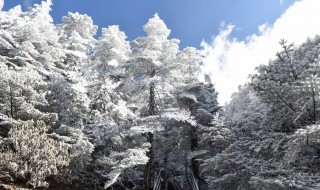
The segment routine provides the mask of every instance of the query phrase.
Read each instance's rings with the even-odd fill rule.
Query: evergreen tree
[[[59,41],[62,45],[65,55],[66,53],[65,63],[68,69],[74,71],[78,71],[89,64],[88,56],[92,50],[94,46],[95,41],[94,36],[96,34],[98,26],[94,25],[92,19],[86,14],[82,15],[77,12],[75,13],[70,13],[69,11],[68,16],[62,17],[63,23],[58,26],[59,37]]]
[[[48,137],[46,133],[48,128],[43,121],[39,121],[35,122],[31,121],[21,122],[21,123],[10,130],[9,140],[11,144],[10,146],[5,145],[9,142],[4,142],[1,138],[0,143],[1,148],[0,159],[1,157],[0,166],[1,172],[6,171],[15,177],[14,181],[18,182],[22,177],[22,182],[34,188],[39,187],[45,187],[49,185],[46,181],[46,177],[53,175],[57,175],[59,170],[64,166],[68,166],[70,159],[67,145],[62,142],[56,141]]]
[[[270,107],[270,117],[269,121],[271,125],[281,131],[291,132],[300,126],[306,125],[317,122],[318,108],[318,92],[317,88],[318,78],[318,62],[319,37],[308,41],[298,48],[294,48],[293,45],[287,45],[284,40],[280,42],[284,50],[277,54],[277,59],[267,65],[260,66],[258,69],[259,74],[253,75],[251,84],[259,97]]]

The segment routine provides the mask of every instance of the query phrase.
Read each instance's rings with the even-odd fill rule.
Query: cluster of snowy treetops
[[[320,189],[320,96],[320,36],[316,36],[296,48],[293,44],[289,44],[284,40],[279,41],[283,49],[276,54],[277,58],[268,64],[257,67],[257,74],[251,76],[251,82],[245,86],[239,87],[239,92],[234,94],[231,103],[225,107],[225,114],[230,120],[235,136],[233,143],[221,153],[214,157],[206,170],[213,173],[210,185],[216,189],[247,189],[306,190],[313,190]]]
[[[198,152],[198,135],[203,135],[202,140],[210,141],[211,137],[207,132],[215,129],[211,123],[213,116],[219,109],[216,99],[217,95],[213,86],[201,71],[203,57],[197,49],[190,47],[179,50],[179,39],[168,39],[170,31],[157,14],[151,18],[143,28],[147,35],[129,42],[124,32],[120,31],[119,26],[110,26],[101,30],[101,36],[95,40],[97,28],[89,16],[76,13],[70,13],[62,18],[62,24],[54,25],[50,13],[52,1],[48,0],[29,8],[25,13],[18,6],[8,11],[0,12],[0,147],[0,180],[3,188],[11,187],[65,189],[150,189],[155,172],[165,168],[179,178],[181,184],[186,183],[185,166],[195,165],[196,160],[189,154]]]
[[[163,189],[170,189],[170,181],[165,177],[172,176],[182,189],[190,190],[193,176],[201,189],[247,189],[320,189],[320,128],[318,124],[320,113],[320,77],[320,37],[311,38],[299,48],[282,41],[283,51],[277,54],[277,59],[258,68],[250,83],[239,88],[239,92],[233,95],[231,103],[222,110],[217,104],[217,94],[207,75],[202,71],[203,57],[198,49],[190,47],[179,50],[179,39],[169,39],[170,31],[156,13],[144,26],[145,35],[128,42],[126,35],[116,25],[101,29],[101,35],[98,39],[94,38],[98,29],[88,15],[70,13],[62,18],[62,24],[54,25],[50,13],[52,2],[47,0],[24,11],[18,6],[6,12],[0,12],[0,188],[76,189],[136,189],[151,190],[155,180],[161,170]]]

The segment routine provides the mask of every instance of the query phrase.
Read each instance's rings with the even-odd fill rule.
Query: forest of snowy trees
[[[129,189],[142,190],[160,189],[207,190],[320,190],[320,67],[320,37],[316,36],[298,47],[283,40],[280,43],[283,49],[274,60],[257,68],[249,83],[240,87],[238,92],[233,95],[230,103],[224,107],[219,106],[215,89],[210,78],[202,69],[204,58],[200,51],[192,47],[179,49],[179,39],[169,39],[170,30],[156,13],[143,27],[145,36],[128,41],[124,32],[117,25],[102,28],[100,38],[95,38],[98,28],[89,16],[71,12],[62,18],[62,23],[54,25],[50,15],[52,0],[47,0],[23,13],[20,5],[7,11],[0,11],[0,189],[42,189],[81,190],[104,189],[125,190]]]

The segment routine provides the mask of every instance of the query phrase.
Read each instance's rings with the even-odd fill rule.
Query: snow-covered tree
[[[268,110],[267,106],[261,102],[260,98],[256,94],[256,93],[251,86],[247,84],[243,86],[239,86],[239,92],[233,94],[231,102],[225,106],[225,113],[226,117],[230,120],[231,124],[236,127],[237,130],[244,135],[251,135],[251,132],[255,130],[262,124],[266,123],[267,118],[266,114]]]
[[[137,106],[141,115],[155,115],[162,109],[159,97],[166,96],[166,92],[170,89],[170,85],[166,79],[170,77],[170,68],[172,68],[178,51],[178,40],[174,39],[168,39],[170,31],[157,14],[152,18],[148,22],[144,27],[145,32],[147,33],[147,37],[140,37],[131,42],[132,52],[132,58],[124,66],[126,69],[126,76],[122,86],[123,93],[134,95],[129,101],[132,102]]]
[[[63,167],[68,166],[70,159],[67,146],[65,143],[51,139],[47,135],[48,128],[43,121],[31,121],[21,122],[20,124],[13,127],[10,132],[9,139],[10,144],[6,143],[1,139],[0,142],[1,143],[0,164],[1,171],[8,171],[17,180],[22,177],[25,188],[30,184],[32,188],[47,186],[46,177],[53,175],[57,175],[59,171]]]
[[[284,50],[276,55],[279,57],[268,65],[258,67],[259,74],[254,76],[251,84],[240,88],[238,93],[234,94],[231,102],[226,108],[226,114],[232,122],[232,131],[235,137],[229,146],[215,156],[206,160],[202,166],[205,176],[210,188],[217,189],[317,189],[320,181],[313,177],[319,175],[319,170],[314,167],[316,160],[319,149],[316,148],[318,133],[317,125],[307,125],[317,121],[318,109],[318,93],[317,89],[319,38],[317,37],[296,48],[282,42]],[[292,132],[287,134],[281,131]]]
[[[0,11],[0,188],[46,188],[49,184],[49,189],[151,189],[155,175],[160,176],[160,189],[169,189],[175,179],[183,189],[189,189],[193,179],[201,189],[306,189],[315,190],[320,188],[319,171],[319,83],[319,67],[320,37],[316,37],[297,47],[281,41],[282,51],[277,54],[277,58],[266,65],[260,66],[249,84],[239,87],[239,92],[233,94],[231,102],[222,109],[217,102],[217,93],[209,77],[202,69],[204,56],[196,48],[190,47],[179,50],[179,39],[170,39],[170,30],[156,13],[144,26],[145,36],[128,41],[125,33],[116,25],[103,28],[99,39],[94,38],[97,28],[89,16],[71,12],[62,19],[62,24],[54,25],[50,15],[52,0],[47,0],[24,11],[18,6],[8,11]]]
[[[284,41],[280,41],[284,51],[277,53],[278,58],[267,65],[260,66],[258,69],[259,74],[253,76],[251,84],[259,97],[271,108],[269,113],[270,117],[269,121],[271,125],[278,128],[278,130],[286,131],[290,132],[302,125],[308,125],[317,121],[318,109],[318,99],[319,95],[317,88],[319,71],[318,67],[319,63],[319,58],[320,38],[316,37],[309,40],[298,48],[294,48],[292,44],[288,46]]]
[[[102,28],[101,36],[97,42],[95,47],[91,56],[92,63],[92,67],[101,75],[105,78],[112,73],[115,67],[123,65],[127,61],[129,60],[131,53],[129,42],[126,39],[127,37],[124,32],[120,31],[119,26],[115,25],[106,28]]]
[[[107,113],[107,107],[110,102],[117,104],[120,99],[114,90],[118,84],[114,82],[112,77],[112,73],[115,72],[115,68],[120,64],[124,64],[129,58],[131,52],[129,44],[126,40],[126,36],[124,32],[120,31],[118,26],[110,26],[110,27],[102,29],[102,35],[97,42],[92,54],[90,58],[91,60],[91,64],[85,67],[88,70],[84,72],[88,82],[89,95],[91,99],[90,108],[91,109],[90,114],[91,116],[95,112],[99,112],[103,114]]]
[[[21,120],[40,119],[46,121],[46,123],[53,123],[56,118],[55,114],[51,114],[42,112],[40,108],[48,104],[44,96],[45,90],[45,84],[42,79],[40,75],[35,71],[31,69],[30,70],[26,69],[17,70],[5,68],[2,68],[1,71],[2,75],[0,77],[0,89],[1,93],[0,100],[0,112],[4,115],[15,120]]]
[[[123,81],[119,88],[126,97],[129,103],[132,103],[132,107],[136,107],[138,116],[139,115],[146,117],[142,120],[147,126],[151,127],[146,134],[147,140],[151,145],[148,155],[150,159],[145,168],[144,173],[144,188],[150,188],[153,169],[151,169],[153,162],[153,142],[154,138],[152,133],[165,124],[159,121],[159,114],[167,112],[164,109],[173,108],[173,105],[167,106],[170,104],[167,103],[171,86],[168,79],[170,76],[170,71],[174,64],[177,54],[179,50],[178,45],[178,40],[174,39],[168,39],[170,31],[157,14],[152,18],[148,22],[144,27],[144,31],[147,33],[147,37],[140,37],[131,42],[132,56],[128,62],[121,67],[125,69],[124,81]],[[150,124],[150,118],[153,125]]]
[[[188,47],[184,49],[177,55],[177,62],[179,65],[178,70],[182,73],[184,73],[179,77],[182,77],[182,82],[190,84],[191,83],[196,83],[200,81],[210,83],[209,81],[204,81],[205,77],[201,67],[203,66],[203,60],[204,56],[203,55],[202,56],[200,51],[193,47]]]
[[[14,67],[23,67],[25,66],[37,70],[42,75],[48,75],[49,71],[58,72],[64,74],[64,65],[61,63],[64,57],[64,53],[58,41],[58,34],[53,24],[53,20],[49,13],[51,9],[52,2],[50,0],[44,1],[41,4],[31,8],[26,12],[22,12],[20,5],[7,12],[1,12],[1,31],[2,41],[4,44],[2,53],[6,54],[5,61],[6,59],[6,65]]]
[[[69,45],[68,48],[72,50],[76,50],[85,53],[92,48],[93,48],[93,42],[95,41],[94,37],[96,34],[98,28],[97,26],[93,24],[93,21],[90,16],[89,16],[85,14],[84,15],[77,13],[79,12],[73,13],[69,12],[67,17],[66,15],[62,18],[63,22],[59,27],[61,37],[60,41],[64,42]],[[82,41],[75,41],[73,40],[78,40],[77,39]]]
[[[48,84],[47,89],[46,98],[48,102],[48,106],[47,111],[58,114],[58,120],[57,125],[67,125],[67,126],[80,129],[84,127],[84,123],[83,122],[87,117],[89,110],[89,100],[86,94],[85,87],[78,80],[76,84],[72,82],[70,78],[68,82],[60,76],[52,76]]]
[[[88,65],[88,55],[93,48],[95,42],[94,35],[96,34],[98,26],[94,25],[92,20],[89,16],[85,14],[84,15],[77,13],[79,12],[73,13],[69,12],[68,15],[62,18],[63,22],[62,24],[58,26],[59,36],[59,41],[62,45],[64,49],[66,56],[65,63],[70,70],[78,71],[84,66]]]
[[[53,24],[53,20],[50,14],[52,4],[51,0],[43,1],[40,5],[36,5],[28,10],[25,15],[23,22],[20,24],[19,28],[16,28],[16,34],[21,42],[21,43],[25,42],[31,44],[37,54],[35,59],[40,62],[41,62],[44,68],[56,70],[55,66],[62,69],[65,67],[61,63],[64,57],[64,54],[62,50],[61,46],[58,41],[59,39],[58,34]],[[34,56],[33,54],[29,56]]]

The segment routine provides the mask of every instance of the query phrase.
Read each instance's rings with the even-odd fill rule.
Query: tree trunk
[[[148,152],[147,155],[149,158],[149,160],[145,167],[144,174],[144,184],[143,189],[146,190],[150,190],[152,186],[153,168],[153,134],[150,132],[148,132],[147,137],[147,141],[150,143],[151,147],[150,147]],[[148,115],[151,116],[152,116],[156,114],[155,109],[155,86],[154,82],[151,82],[149,89],[149,96]],[[150,78],[153,78],[155,75],[155,69],[153,68],[150,74]]]
[[[11,87],[11,85],[9,85],[10,87],[9,86],[10,92],[10,112],[11,118],[15,119],[14,114],[14,104],[13,106],[14,102],[13,98],[14,99],[13,93]]]
[[[192,126],[191,129],[191,151],[197,151],[198,145],[198,140],[195,127]],[[195,178],[198,182],[199,183],[199,163],[195,160],[197,159],[193,158],[191,160],[191,168],[193,172]],[[199,186],[199,184],[197,185]]]
[[[149,160],[146,165],[144,171],[144,179],[143,190],[151,190],[152,185],[153,169],[152,170],[153,162],[153,143],[152,145],[153,139],[153,134],[150,132],[148,132],[147,135],[147,140],[151,145],[148,152],[147,153],[148,158],[149,156]]]
[[[152,116],[150,115],[155,115],[155,87],[154,83],[151,83],[149,89],[149,94],[150,92],[149,99],[149,107],[148,105],[149,109],[149,115]]]
[[[314,125],[317,121],[316,108],[316,96],[314,86],[313,80],[311,84],[312,92],[313,106],[313,123]]]
[[[149,88],[149,106],[148,104],[149,111],[148,109],[149,113],[149,117],[150,116],[157,114],[155,112],[155,85],[153,81],[152,81]],[[155,75],[155,70],[154,68],[151,72],[150,77],[151,78],[153,78]]]

